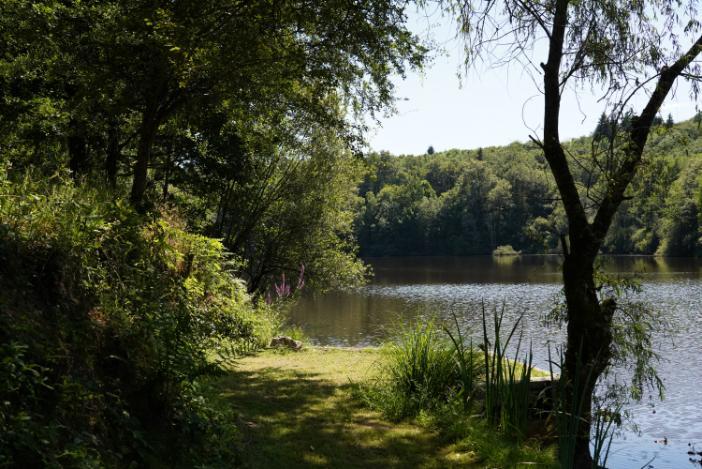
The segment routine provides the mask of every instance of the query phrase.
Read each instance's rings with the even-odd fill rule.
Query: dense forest
[[[393,102],[391,75],[422,64],[426,50],[405,26],[405,2],[190,1],[160,2],[145,0],[35,1],[0,1],[0,467],[217,467],[237,465],[233,417],[207,399],[202,385],[235,357],[265,347],[281,324],[286,301],[302,288],[322,289],[363,283],[367,271],[357,256],[352,224],[361,164],[355,155],[362,141],[365,116],[372,116]]]
[[[394,156],[388,153],[373,153],[366,158],[367,173],[360,187],[363,204],[357,215],[356,231],[363,256],[419,255],[461,255],[490,254],[499,246],[507,245],[526,253],[547,253],[559,251],[559,237],[567,232],[567,225],[554,182],[542,152],[534,143],[513,143],[508,146],[434,152],[432,147],[423,155]],[[609,254],[653,254],[667,256],[699,256],[702,251],[702,114],[688,121],[674,124],[670,117],[664,121],[658,118],[647,147],[641,170],[631,186],[602,247],[602,252]],[[599,146],[609,143],[609,119],[603,116],[591,135],[565,143],[583,201],[598,202],[598,184],[592,156]]]

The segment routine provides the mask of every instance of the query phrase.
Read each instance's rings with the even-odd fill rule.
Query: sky
[[[409,23],[411,29],[422,38],[431,38],[445,49],[421,72],[408,71],[406,79],[395,77],[394,81],[398,98],[396,114],[380,118],[380,125],[374,126],[367,135],[370,147],[374,151],[388,151],[394,154],[424,154],[430,145],[438,152],[452,148],[471,149],[528,141],[530,135],[542,135],[543,98],[538,89],[542,76],[536,76],[537,82],[525,72],[521,64],[513,63],[498,67],[487,64],[480,64],[466,71],[462,64],[461,40],[455,39],[455,25],[437,13],[410,12]],[[597,100],[603,91],[589,87],[585,89],[567,91],[562,102],[560,133],[563,140],[591,134],[606,106]],[[676,122],[692,118],[696,112],[695,103],[690,97],[687,85],[680,83],[661,109],[664,118],[670,113]],[[535,48],[534,55],[537,61],[546,62],[546,49],[544,44]],[[646,96],[640,96],[633,104],[643,104]]]

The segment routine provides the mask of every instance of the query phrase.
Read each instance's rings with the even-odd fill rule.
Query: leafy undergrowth
[[[216,412],[201,395],[199,379],[220,373],[220,365],[211,358],[215,350],[219,359],[253,350],[268,342],[273,325],[271,308],[253,304],[243,283],[231,274],[232,260],[219,241],[185,231],[175,214],[140,214],[118,197],[85,185],[76,188],[70,180],[57,177],[48,179],[12,174],[0,164],[0,467],[220,467],[236,456],[227,442],[232,429],[226,414]]]
[[[391,422],[379,412],[369,409],[358,396],[358,383],[374,378],[381,355],[378,349],[348,349],[310,348],[298,353],[266,352],[242,359],[229,373],[211,382],[210,391],[222,407],[233,408],[237,415],[239,453],[246,467],[464,467],[551,467],[553,455],[527,443],[518,445],[504,439],[482,424],[445,409],[443,413],[423,414],[411,421]]]

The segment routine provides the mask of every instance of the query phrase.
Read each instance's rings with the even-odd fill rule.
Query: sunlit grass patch
[[[519,460],[529,460],[529,454],[518,448],[509,450],[515,444],[503,441],[487,428],[477,426],[474,435],[463,428],[472,425],[471,420],[455,421],[449,413],[393,423],[379,412],[369,408],[358,397],[358,384],[374,379],[381,368],[377,366],[384,354],[378,349],[342,349],[309,347],[300,352],[267,351],[255,356],[242,358],[230,372],[213,383],[210,391],[221,405],[232,407],[238,416],[236,423],[240,433],[238,452],[245,467],[282,467],[467,467],[471,468],[494,467],[513,467],[503,459],[511,456]],[[449,420],[460,427],[462,434],[454,432],[459,427],[447,428]],[[485,446],[494,441],[492,449]],[[549,460],[547,454],[539,460]]]

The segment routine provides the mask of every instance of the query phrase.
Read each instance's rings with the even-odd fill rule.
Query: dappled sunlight
[[[215,384],[216,391],[225,404],[233,407],[239,416],[240,438],[246,465],[253,467],[442,467],[450,466],[471,467],[475,464],[474,454],[468,451],[445,448],[437,433],[426,428],[406,423],[393,423],[383,419],[379,413],[369,410],[352,395],[354,379],[374,372],[377,352],[345,350],[314,350],[285,354],[267,352],[258,356],[243,359],[240,364]]]

